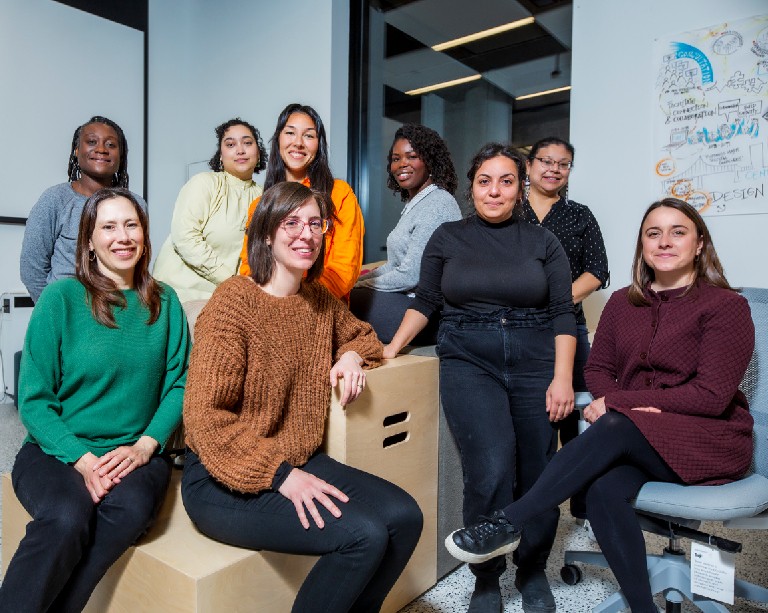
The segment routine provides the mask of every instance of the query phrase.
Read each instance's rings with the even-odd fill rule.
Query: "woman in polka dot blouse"
[[[586,391],[583,369],[590,351],[586,321],[581,302],[595,290],[608,287],[610,276],[605,248],[599,225],[588,207],[568,199],[567,184],[574,160],[574,147],[569,143],[556,137],[549,137],[535,142],[527,159],[527,174],[526,191],[522,209],[526,221],[546,228],[556,235],[565,250],[570,264],[573,283],[572,289],[577,325],[577,347],[573,373],[573,391]],[[578,412],[574,412],[558,424],[563,445],[578,434]]]

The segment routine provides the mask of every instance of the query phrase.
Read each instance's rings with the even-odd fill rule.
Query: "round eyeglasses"
[[[329,229],[330,225],[328,220],[316,218],[306,222],[297,218],[288,218],[280,225],[291,239],[300,236],[306,226],[308,226],[312,234],[317,236],[325,234]]]
[[[558,167],[562,171],[570,170],[573,166],[573,161],[562,162],[558,162],[552,159],[548,158],[543,158],[535,157],[547,170],[555,168],[553,167]]]

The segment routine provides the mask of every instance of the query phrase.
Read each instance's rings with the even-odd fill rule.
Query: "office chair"
[[[734,553],[741,551],[741,543],[707,534],[698,530],[702,521],[722,521],[724,527],[743,529],[768,529],[768,289],[744,288],[742,294],[749,302],[755,327],[755,350],[740,387],[747,397],[754,422],[754,451],[751,471],[745,478],[728,484],[711,486],[689,486],[651,481],[642,487],[634,503],[643,530],[668,537],[669,541],[661,555],[647,555],[647,565],[653,593],[664,592],[667,613],[679,613],[685,598],[706,613],[728,613],[728,608],[721,603],[692,594],[690,588],[690,566],[679,540],[685,538],[709,544],[723,551]],[[601,552],[566,551],[561,576],[565,583],[574,585],[581,580],[581,571],[575,562],[609,567]],[[735,595],[762,603],[768,603],[768,589],[736,578]],[[593,613],[616,613],[629,607],[621,592],[617,591],[593,609]]]

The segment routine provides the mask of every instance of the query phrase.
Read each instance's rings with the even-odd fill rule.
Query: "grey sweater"
[[[35,303],[47,284],[57,279],[75,275],[75,252],[81,215],[87,198],[74,190],[69,183],[62,183],[51,187],[44,191],[30,212],[27,221],[23,241],[20,260],[20,277]],[[133,194],[146,212],[147,206],[142,198]]]
[[[461,220],[461,211],[454,197],[446,191],[435,186],[428,186],[405,205],[401,218],[387,238],[387,263],[360,277],[355,287],[365,287],[384,292],[411,292],[418,284],[422,255],[426,245],[436,228],[445,222]]]

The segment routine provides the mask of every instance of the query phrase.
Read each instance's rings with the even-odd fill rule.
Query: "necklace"
[[[439,187],[434,184],[430,184],[415,195],[405,206],[401,212],[401,217],[404,216],[414,208],[417,203],[424,199],[427,195],[431,193]]]

